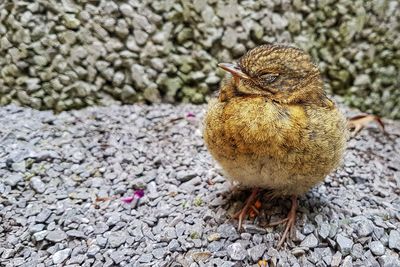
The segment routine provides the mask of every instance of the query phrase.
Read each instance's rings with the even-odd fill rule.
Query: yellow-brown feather
[[[305,193],[311,187],[322,180],[340,163],[345,147],[347,137],[346,120],[329,99],[322,99],[323,105],[318,100],[315,104],[277,103],[264,96],[244,95],[237,94],[234,81],[228,79],[223,84],[220,90],[220,98],[209,103],[208,111],[205,118],[204,133],[205,142],[211,154],[222,167],[228,178],[250,187],[263,187],[271,189],[278,195],[296,195]]]

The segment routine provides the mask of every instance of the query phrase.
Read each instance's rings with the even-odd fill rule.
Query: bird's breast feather
[[[214,140],[205,141],[218,144],[217,149],[223,153],[242,153],[259,154],[275,156],[286,153],[283,148],[286,147],[295,147],[301,138],[302,132],[307,126],[307,118],[304,109],[300,106],[278,105],[263,98],[255,98],[251,99],[245,98],[236,98],[226,102],[219,102],[212,104],[207,115],[206,122],[206,133],[209,132],[208,136]]]

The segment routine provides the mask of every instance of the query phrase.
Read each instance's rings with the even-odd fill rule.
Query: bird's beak
[[[219,63],[218,66],[219,67],[230,73],[234,76],[240,78],[246,79],[250,79],[250,77],[241,70],[240,67],[234,64],[226,63]]]

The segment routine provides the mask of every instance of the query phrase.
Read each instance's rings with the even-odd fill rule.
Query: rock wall
[[[349,103],[366,111],[400,119],[400,29],[400,5],[398,0],[339,0],[305,1],[301,0],[241,1],[230,0],[224,1],[206,0],[184,1],[173,0],[159,1],[60,0],[14,1],[6,0],[0,7],[0,105],[16,102],[39,109],[51,109],[59,111],[106,103],[113,99],[126,103],[141,101],[154,102],[166,101],[173,102],[177,101],[199,103],[206,101],[207,95],[216,89],[223,73],[216,69],[217,62],[235,59],[257,44],[268,42],[293,43],[311,53],[323,72],[328,90],[342,96]]]

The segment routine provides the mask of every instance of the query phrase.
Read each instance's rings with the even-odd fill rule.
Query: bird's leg
[[[375,121],[379,126],[383,132],[385,132],[384,125],[380,117],[374,115],[368,114],[364,115],[358,115],[348,119],[348,126],[352,132],[352,136],[355,136],[359,132],[370,122],[371,122]]]
[[[286,222],[286,226],[281,238],[277,246],[279,248],[280,248],[286,239],[290,236],[292,236],[292,233],[295,225],[296,217],[296,211],[298,206],[297,199],[297,195],[296,197],[295,195],[291,197],[291,208],[288,214],[286,219],[282,220],[281,222],[285,221]]]
[[[234,215],[234,218],[238,218],[239,222],[238,223],[238,232],[241,228],[243,219],[247,214],[248,211],[255,201],[255,199],[259,191],[259,188],[253,188],[251,195],[250,195],[246,201],[244,206],[239,212]]]

